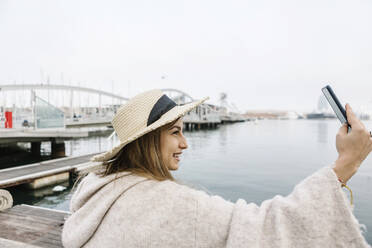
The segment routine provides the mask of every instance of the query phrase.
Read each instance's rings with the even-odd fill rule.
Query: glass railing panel
[[[64,119],[64,112],[58,108],[52,105],[46,101],[41,98],[36,96],[35,103],[35,109],[36,127],[39,128],[64,128],[65,126]]]

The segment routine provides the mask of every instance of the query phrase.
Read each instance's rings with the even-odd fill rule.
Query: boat
[[[322,112],[312,112],[314,113],[310,113],[306,115],[306,118],[309,119],[334,119],[337,117],[334,114]]]

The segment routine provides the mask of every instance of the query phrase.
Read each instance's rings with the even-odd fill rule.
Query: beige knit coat
[[[72,198],[70,207],[72,214],[65,223],[62,236],[63,245],[68,248],[79,247],[160,247],[164,248],[171,247],[211,247],[215,248],[224,247],[238,248],[243,247],[292,247],[311,248],[341,247],[354,248],[369,247],[361,233],[358,222],[351,210],[350,203],[342,190],[335,174],[331,168],[326,167],[311,175],[296,186],[291,194],[286,197],[278,196],[264,202],[259,206],[241,199],[234,203],[225,200],[218,196],[211,196],[205,193],[171,181],[158,182],[125,173],[101,178],[92,173],[82,180]]]

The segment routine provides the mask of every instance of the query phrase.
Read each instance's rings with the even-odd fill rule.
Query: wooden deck
[[[74,172],[79,170],[97,165],[97,163],[90,162],[91,157],[96,154],[90,154],[88,155],[78,156],[74,157],[70,157],[52,160],[42,162],[29,165],[22,166],[0,170],[0,188],[5,188],[31,182],[36,179],[57,174],[65,172]]]
[[[109,118],[101,119],[96,119],[84,120],[74,121],[70,121],[65,124],[66,126],[66,128],[74,128],[89,127],[108,126],[112,126],[111,122],[112,118],[113,117],[107,117]]]
[[[62,211],[26,205],[17,205],[10,209],[0,211],[0,221],[1,225],[0,232],[0,247],[4,248],[11,247],[46,247],[51,248],[62,247],[61,236],[64,221],[69,216],[69,212]]]
[[[52,130],[44,130],[22,129],[0,129],[0,143],[3,144],[13,143],[20,142],[35,142],[50,141],[54,139],[64,140],[68,140],[70,139],[88,137],[88,131],[71,130],[69,129],[62,130],[58,129]]]

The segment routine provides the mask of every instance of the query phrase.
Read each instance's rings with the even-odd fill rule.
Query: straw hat
[[[181,117],[208,99],[208,98],[182,105],[178,105],[160,90],[151,90],[137,95],[130,100],[118,109],[118,110],[112,121],[113,127],[120,141],[120,144],[116,146],[111,150],[102,154],[97,155],[92,158],[92,161],[102,162],[112,159],[124,146],[142,136]]]

